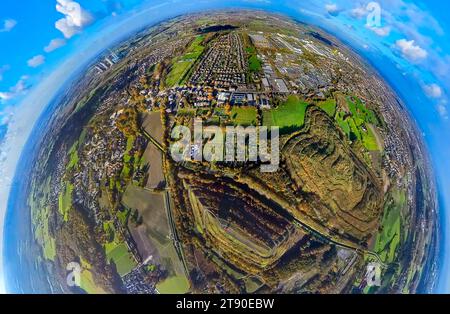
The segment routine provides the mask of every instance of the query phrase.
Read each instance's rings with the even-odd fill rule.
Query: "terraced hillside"
[[[239,186],[231,184],[223,179],[208,178],[207,176],[191,175],[183,171],[178,174],[183,181],[184,191],[188,196],[192,209],[196,233],[218,253],[238,268],[249,273],[257,273],[266,268],[273,266],[283,254],[299,241],[305,235],[301,231],[295,228],[291,219],[276,211],[276,208],[271,207],[258,197],[256,193],[244,190]]]
[[[288,171],[297,189],[303,192],[305,200],[293,214],[301,220],[310,220],[337,235],[341,234],[352,241],[364,243],[364,241],[370,238],[378,223],[378,219],[382,209],[383,195],[381,185],[374,173],[354,154],[349,145],[332,121],[323,111],[311,107],[307,113],[305,127],[290,138],[284,146],[283,151]]]

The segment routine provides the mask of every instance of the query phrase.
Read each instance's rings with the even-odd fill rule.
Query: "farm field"
[[[336,113],[336,105],[337,107],[336,101],[332,98],[330,98],[326,100],[318,103],[317,105],[323,110],[331,117],[334,118],[334,117]]]
[[[169,278],[156,285],[156,287],[159,293],[164,294],[183,294],[187,292],[188,292],[190,287],[189,282],[185,276],[172,276],[174,277],[169,277]]]
[[[343,95],[339,95],[340,99],[345,99],[345,105],[348,113],[341,109],[335,115],[335,120],[350,141],[360,141],[365,148],[369,151],[380,151],[376,135],[374,132],[375,128],[379,123],[378,119],[373,111],[367,109],[363,103],[357,98],[353,98],[349,96],[344,97]],[[322,104],[322,109],[331,111],[331,104]],[[327,100],[327,102],[331,102],[331,100]]]
[[[374,251],[378,253],[384,262],[389,263],[394,261],[396,252],[401,240],[401,208],[406,204],[405,195],[398,192],[395,198],[388,201],[386,205],[382,221],[382,228],[380,232],[377,236]]]
[[[188,291],[189,287],[189,283],[185,275],[182,263],[170,237],[169,223],[165,208],[165,201],[163,193],[156,193],[131,185],[129,185],[124,195],[123,204],[130,208],[136,209],[141,217],[146,230],[139,232],[139,239],[136,239],[142,249],[143,244],[148,248],[155,249],[158,253],[154,255],[160,262],[168,272],[168,278],[158,285],[163,285],[157,288],[160,293],[184,293]],[[143,238],[146,234],[147,239]],[[136,236],[136,232],[132,232]]]
[[[59,196],[58,203],[59,211],[63,217],[64,221],[68,221],[69,217],[69,210],[71,209],[72,203],[72,194],[74,187],[72,184],[65,182],[63,191]]]
[[[145,114],[142,126],[145,131],[153,138],[159,143],[162,143],[163,137],[163,127],[161,121],[160,113],[158,112],[153,112]]]
[[[276,108],[263,112],[263,125],[270,127],[273,126],[279,126],[281,130],[284,128],[301,128],[304,124],[306,108],[310,105],[305,102],[300,100],[297,96],[292,95],[288,97],[287,101]]]
[[[234,106],[231,111],[231,119],[234,125],[243,126],[256,125],[257,121],[257,109],[254,107],[240,107]]]
[[[154,144],[150,142],[147,147],[143,155],[143,164],[147,164],[149,168],[148,171],[149,176],[146,184],[146,188],[151,189],[155,189],[164,187],[165,183],[165,179],[163,171],[163,160],[162,153],[156,148]]]
[[[118,243],[114,241],[114,242],[106,246],[106,252],[107,258],[110,262],[112,260],[115,264],[119,275],[124,276],[132,270],[138,265],[129,251],[125,243]]]
[[[80,288],[84,290],[86,293],[91,294],[105,294],[106,292],[100,287],[96,285],[91,271],[92,266],[86,261],[82,259],[81,262],[81,269]]]
[[[166,84],[169,88],[179,84],[182,84],[186,75],[191,67],[200,56],[203,52],[205,48],[201,44],[204,39],[204,36],[197,36],[191,44],[184,55],[180,57],[175,58],[172,62],[172,68],[166,79]]]
[[[246,48],[246,50],[248,57],[248,62],[249,70],[252,72],[256,72],[261,71],[262,67],[261,61],[259,59],[256,53],[256,50],[254,46],[250,46]]]
[[[164,245],[168,242],[167,237],[169,234],[169,230],[164,201],[164,197],[162,193],[155,193],[133,185],[129,185],[127,188],[123,197],[122,203],[128,208],[136,210],[143,219],[143,223],[147,226],[147,230],[151,230],[152,234],[158,242]]]

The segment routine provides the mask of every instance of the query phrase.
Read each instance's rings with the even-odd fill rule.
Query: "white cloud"
[[[13,98],[14,98],[14,94],[11,92],[0,92],[0,101],[4,102],[9,100]]]
[[[66,38],[70,38],[82,31],[84,27],[92,23],[93,19],[92,15],[87,11],[81,7],[79,3],[74,1],[68,0],[57,0],[56,10],[66,16],[55,23],[55,27],[63,33]]]
[[[430,85],[425,85],[424,84],[423,89],[425,93],[428,97],[437,99],[441,97],[442,95],[442,91],[441,87],[436,84],[428,84]]]
[[[326,3],[325,8],[328,13],[329,14],[333,16],[338,16],[341,11],[337,5],[338,4],[327,4]]]
[[[366,16],[367,16],[368,13],[365,7],[361,6],[355,8],[350,11],[350,14],[353,18],[360,19]]]
[[[5,102],[25,93],[29,88],[29,87],[26,82],[29,78],[28,76],[22,76],[15,86],[11,87],[8,92],[0,92],[0,101],[4,103]]]
[[[14,117],[14,112],[13,114],[11,106],[4,108],[0,114],[0,125],[4,125],[8,124],[12,121]]]
[[[437,108],[438,112],[443,119],[448,120],[449,116],[448,118],[448,111],[446,106],[445,103],[441,103],[439,104],[438,104]]]
[[[409,41],[405,39],[399,39],[401,40],[397,40],[395,45],[397,49],[399,49],[403,56],[403,57],[412,62],[415,63],[427,58],[428,54],[427,51],[420,47],[421,46],[416,45],[414,40]]]
[[[7,19],[3,21],[3,27],[0,28],[0,33],[3,32],[7,32],[11,31],[17,24],[17,21],[16,21],[12,19]]]
[[[385,37],[390,35],[391,29],[389,26],[384,26],[386,27],[367,27],[377,35],[381,37]]]
[[[58,38],[56,39],[52,39],[48,45],[44,48],[44,51],[48,53],[53,51],[67,44],[65,39]]]
[[[35,68],[40,66],[41,65],[45,62],[45,57],[43,55],[39,55],[35,56],[26,62],[30,68],[31,67]]]

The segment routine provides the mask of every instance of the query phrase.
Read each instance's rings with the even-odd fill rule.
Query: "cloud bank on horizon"
[[[381,0],[377,2],[362,1],[358,2],[346,1],[324,2],[324,10],[335,23],[342,23],[362,39],[366,49],[375,48],[396,62],[399,67],[416,80],[424,88],[423,92],[434,104],[435,112],[440,115],[442,119],[448,120],[447,100],[450,89],[450,47],[447,34],[444,30],[440,20],[433,16],[430,10],[438,1],[427,1],[427,8],[423,1]],[[369,19],[378,10],[380,10],[378,25],[369,25]],[[433,86],[435,90],[440,89],[439,95],[429,92],[429,86]],[[361,27],[365,22],[364,29]]]
[[[214,0],[209,3],[259,6],[276,10],[281,7],[291,7],[304,16],[308,16],[319,24],[325,24],[345,31],[344,36],[348,36],[359,42],[361,47],[369,51],[379,52],[391,59],[404,74],[415,80],[422,89],[422,93],[432,105],[426,105],[430,115],[442,123],[448,123],[449,116],[448,97],[450,93],[450,40],[446,31],[450,30],[443,19],[435,17],[431,10],[442,10],[442,4],[440,0],[425,1],[389,0],[368,1],[330,0],[279,1],[261,0],[224,1]],[[20,13],[23,9],[17,1],[5,0],[1,5],[4,13],[0,13],[0,42],[13,43],[7,51],[0,51],[0,185],[7,188],[14,171],[6,161],[10,155],[17,137],[21,135],[13,125],[17,123],[17,112],[23,109],[25,98],[52,69],[77,52],[79,42],[92,35],[95,25],[133,11],[142,4],[155,5],[156,0],[45,0],[28,0],[28,10],[40,10],[32,21]],[[204,1],[169,0],[158,3],[167,3],[178,2],[189,7],[188,2],[192,3],[192,8]],[[0,196],[0,226],[3,226],[4,200]]]

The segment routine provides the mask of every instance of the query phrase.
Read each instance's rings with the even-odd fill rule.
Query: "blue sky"
[[[450,206],[450,141],[450,132],[448,96],[450,92],[450,22],[446,15],[450,10],[450,2],[437,0],[419,1],[395,0],[381,0],[377,2],[381,8],[380,25],[366,19],[370,12],[367,6],[370,1],[324,0],[282,0],[236,0],[232,1],[144,0],[27,0],[25,5],[21,1],[3,0],[0,7],[0,234],[10,179],[14,173],[16,160],[36,118],[61,85],[80,64],[79,60],[93,57],[95,52],[105,48],[118,36],[174,14],[207,8],[232,7],[253,7],[282,12],[322,27],[347,43],[369,61],[389,82],[401,96],[420,126],[431,154],[439,186],[443,227],[449,226]],[[450,282],[447,271],[440,285],[450,291]],[[444,261],[450,262],[447,254]]]
[[[380,51],[393,60],[409,75],[416,76],[423,89],[430,95],[436,111],[445,117],[448,113],[445,91],[450,89],[450,41],[445,31],[449,26],[444,12],[448,12],[450,5],[441,1],[427,1],[427,8],[418,2],[403,2],[402,0],[380,1],[382,12],[382,26],[371,29],[364,26],[367,14],[366,5],[368,1],[355,2],[338,0],[326,1],[286,1],[272,1],[280,5],[269,4],[268,0],[241,1],[248,6],[252,4],[280,9],[285,6],[292,7],[313,21],[325,17],[325,21],[318,23],[338,24],[346,36],[350,35],[369,51]],[[21,101],[28,91],[53,70],[56,64],[72,53],[76,53],[76,47],[80,42],[80,36],[85,35],[99,21],[113,19],[143,3],[151,3],[156,1],[122,0],[80,0],[76,2],[69,0],[28,0],[25,7],[18,1],[8,0],[2,3],[0,15],[0,39],[3,49],[0,50],[0,110],[17,105]],[[62,13],[78,3],[81,8],[81,17]],[[62,27],[57,25],[61,20],[80,21],[79,25]],[[222,3],[234,3],[229,1],[216,1]],[[57,4],[63,8],[57,10]]]

